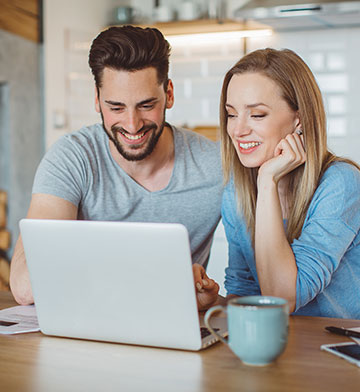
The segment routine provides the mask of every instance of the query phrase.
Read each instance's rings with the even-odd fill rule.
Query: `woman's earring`
[[[299,134],[297,135],[302,135],[303,133],[302,129],[300,128],[295,131],[295,133]]]

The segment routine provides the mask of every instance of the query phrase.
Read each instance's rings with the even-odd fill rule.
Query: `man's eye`
[[[109,109],[114,112],[119,112],[121,109],[122,108],[114,107]]]
[[[155,107],[154,106],[153,104],[151,105],[143,105],[142,108],[146,110],[150,110]]]

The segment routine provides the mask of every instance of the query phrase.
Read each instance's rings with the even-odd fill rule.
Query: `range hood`
[[[255,21],[272,27],[276,30],[298,30],[320,28],[336,28],[354,26],[360,26],[360,1],[318,0],[309,1],[305,0],[300,1],[286,0],[279,1],[275,0],[266,1],[258,0],[254,0],[248,2],[243,6],[235,10],[233,15],[236,20],[243,21]]]

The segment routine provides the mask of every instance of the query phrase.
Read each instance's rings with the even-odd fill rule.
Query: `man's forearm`
[[[10,269],[10,285],[11,291],[16,301],[21,305],[28,305],[34,302],[30,281],[28,269],[26,264],[26,260],[22,242],[21,237],[19,237],[15,247],[14,254],[11,262]]]

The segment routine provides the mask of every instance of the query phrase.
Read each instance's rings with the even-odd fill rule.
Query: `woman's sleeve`
[[[313,299],[328,286],[344,255],[348,249],[354,246],[353,241],[360,227],[360,172],[348,164],[334,164],[325,173],[322,180],[311,201],[300,237],[291,244],[297,266],[296,310],[304,306]]]
[[[253,257],[253,253],[250,236],[248,234],[244,223],[237,214],[235,197],[231,194],[231,190],[226,189],[223,196],[222,209],[222,218],[228,243],[228,266],[225,271],[225,288],[228,294],[232,294],[240,296],[251,295],[259,295],[261,292],[257,281],[247,262],[247,258]]]

